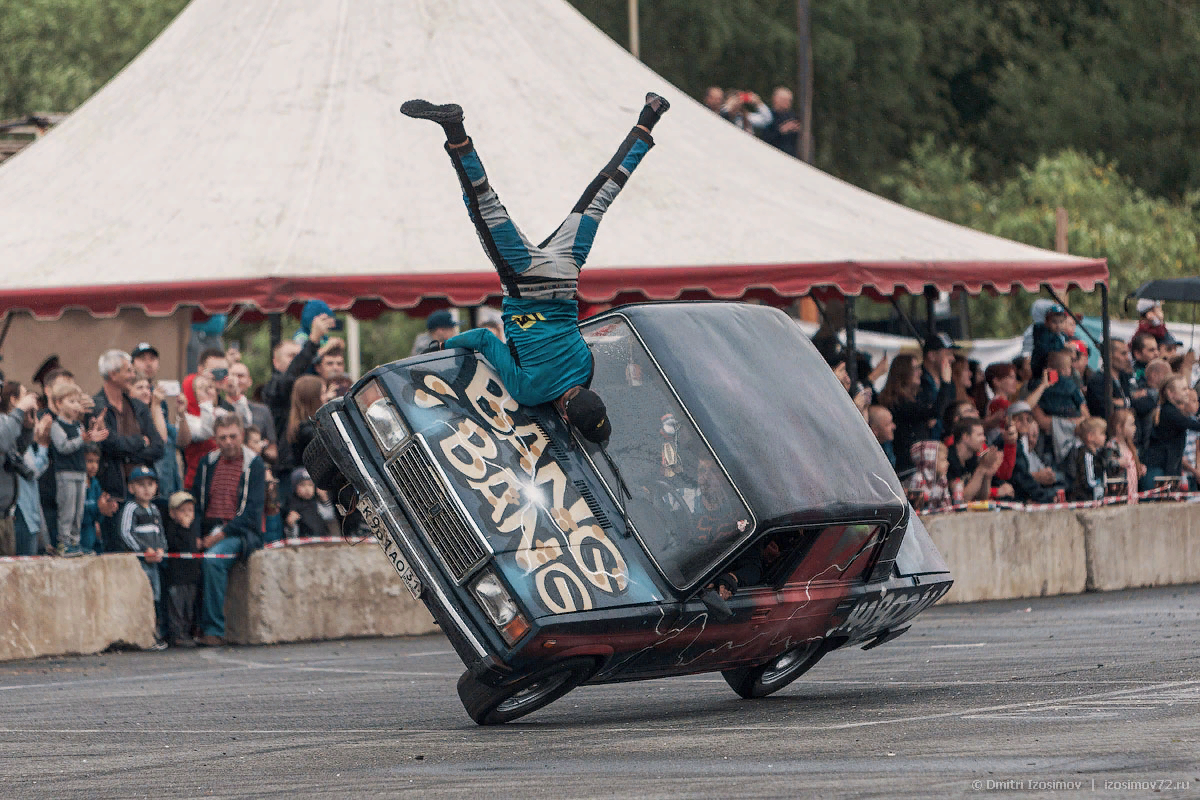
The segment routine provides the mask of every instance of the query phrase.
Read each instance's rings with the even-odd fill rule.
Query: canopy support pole
[[[931,341],[935,339],[937,334],[936,327],[936,316],[935,306],[939,293],[935,286],[931,285],[925,285],[923,292],[926,309],[927,337],[926,341]]]
[[[857,321],[855,303],[856,305],[857,296],[844,296],[845,315],[846,361],[846,368],[850,381],[850,393],[853,398],[857,394],[858,389],[857,360],[856,341],[855,337]]]
[[[11,311],[5,311],[5,318],[3,327],[0,331],[0,349],[2,349],[4,341],[5,341],[12,322],[13,315]]]
[[[362,372],[361,366],[360,323],[352,314],[347,314],[346,323],[347,365],[350,376],[353,381],[357,381]]]
[[[282,339],[282,331],[281,314],[277,312],[268,313],[270,348],[273,355],[274,349]]]
[[[900,318],[908,328],[919,344],[924,345],[925,338],[920,332],[908,314],[905,313],[894,296],[888,296],[888,300]]]
[[[1106,421],[1111,418],[1113,410],[1113,381],[1114,377],[1111,360],[1111,336],[1108,294],[1108,287],[1104,284],[1100,284],[1102,312],[1102,336],[1103,344],[1101,353],[1102,357],[1102,368],[1105,376],[1104,387],[1104,405]]]

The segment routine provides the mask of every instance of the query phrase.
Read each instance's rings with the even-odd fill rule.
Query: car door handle
[[[753,611],[750,617],[752,621],[758,621],[763,620],[770,616],[772,609],[768,607],[766,608],[758,608]]]

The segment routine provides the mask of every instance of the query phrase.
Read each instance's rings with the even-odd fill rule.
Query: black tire
[[[306,447],[303,454],[303,462],[317,488],[332,492],[341,488],[347,482],[330,456],[322,441],[318,438],[313,438]]]
[[[824,641],[820,639],[805,643],[786,652],[766,664],[753,667],[726,670],[721,673],[728,684],[737,694],[746,699],[753,699],[765,697],[785,687],[813,667],[824,655],[828,650]]]
[[[597,665],[594,659],[587,657],[577,657],[557,662],[511,684],[499,687],[488,686],[477,679],[468,671],[461,676],[457,686],[460,699],[468,714],[478,725],[496,725],[510,722],[545,706],[566,694],[592,675]]]

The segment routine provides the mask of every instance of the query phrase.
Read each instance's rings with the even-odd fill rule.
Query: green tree
[[[1075,255],[1107,258],[1110,274],[1110,300],[1119,316],[1122,298],[1148,279],[1200,274],[1200,193],[1190,193],[1178,204],[1150,196],[1119,171],[1116,163],[1067,150],[1037,160],[1033,167],[1020,167],[1016,176],[991,185],[974,180],[974,154],[964,146],[941,150],[929,139],[916,147],[911,158],[883,182],[890,194],[906,205],[978,230],[1048,249],[1054,246],[1056,208],[1066,207],[1069,217],[1068,251]],[[1020,292],[1001,298],[980,297],[972,300],[973,334],[988,336],[1011,335],[1027,326],[1033,296]],[[1099,315],[1099,293],[1074,292],[1069,302],[1074,310]]]
[[[46,111],[70,111],[83,102],[137,55],[181,10],[188,0],[0,0],[0,109],[0,119]]]

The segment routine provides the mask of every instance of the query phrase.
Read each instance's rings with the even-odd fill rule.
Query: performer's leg
[[[633,127],[614,155],[582,194],[572,211],[555,232],[539,246],[557,256],[570,255],[577,270],[582,267],[591,249],[598,226],[604,214],[644,156],[654,144],[651,131],[663,113],[669,109],[669,104],[664,98],[652,93],[647,95],[645,105],[639,117],[638,124]]]
[[[447,137],[446,148],[458,175],[465,203],[482,245],[500,276],[506,295],[513,297],[523,297],[516,277],[548,259],[528,240],[515,224],[491,187],[481,161],[470,138],[466,135],[461,107],[451,104],[435,106],[419,99],[403,103],[401,111],[408,116],[435,121],[442,125]]]

